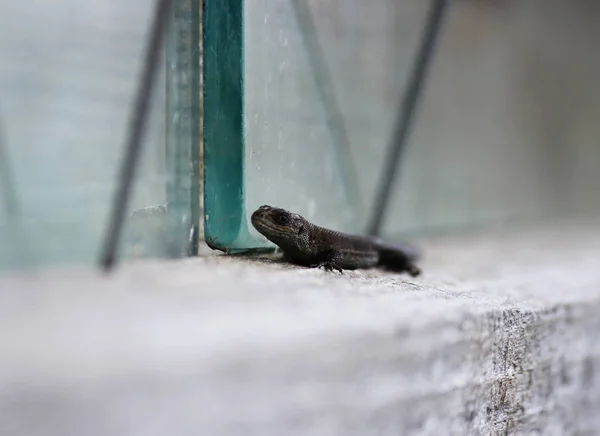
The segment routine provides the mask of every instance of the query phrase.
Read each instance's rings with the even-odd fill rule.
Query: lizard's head
[[[268,239],[276,244],[297,237],[303,229],[305,224],[305,219],[301,216],[297,214],[289,212],[283,209],[266,205],[265,204],[252,213],[251,221],[256,230]]]

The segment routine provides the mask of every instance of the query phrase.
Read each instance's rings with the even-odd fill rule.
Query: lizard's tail
[[[379,266],[392,271],[401,272],[405,271],[413,277],[419,276],[421,273],[421,269],[414,264],[421,258],[422,254],[418,248],[405,244],[394,244],[383,241],[374,237],[373,242],[376,246],[379,252]]]

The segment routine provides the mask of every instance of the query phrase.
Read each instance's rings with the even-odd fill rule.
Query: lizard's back
[[[421,256],[417,249],[406,244],[395,244],[384,241],[377,237],[349,234],[313,225],[311,231],[314,236],[315,244],[322,250],[332,249],[339,250],[342,255],[340,262],[343,269],[369,268],[379,266],[390,270],[416,272],[416,267],[412,264]]]

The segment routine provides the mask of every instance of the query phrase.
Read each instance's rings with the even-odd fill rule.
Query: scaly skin
[[[259,208],[252,214],[251,219],[253,226],[263,235],[282,249],[288,260],[296,264],[314,268],[323,267],[329,271],[336,270],[340,272],[344,269],[350,270],[364,268],[380,267],[398,272],[405,272],[414,277],[421,275],[421,270],[413,264],[419,257],[419,253],[412,247],[387,243],[375,237],[347,234],[324,228],[311,223],[300,215],[280,208],[264,205]]]

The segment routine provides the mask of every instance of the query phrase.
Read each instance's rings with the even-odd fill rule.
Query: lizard
[[[281,208],[264,205],[253,212],[251,216],[251,222],[257,231],[279,247],[283,251],[285,259],[297,265],[314,268],[323,268],[327,271],[337,270],[341,273],[345,270],[365,269],[377,267],[398,272],[406,272],[413,277],[420,276],[421,270],[414,264],[420,257],[420,251],[408,245],[392,244],[373,236],[347,234],[315,225],[297,213],[293,213]]]

